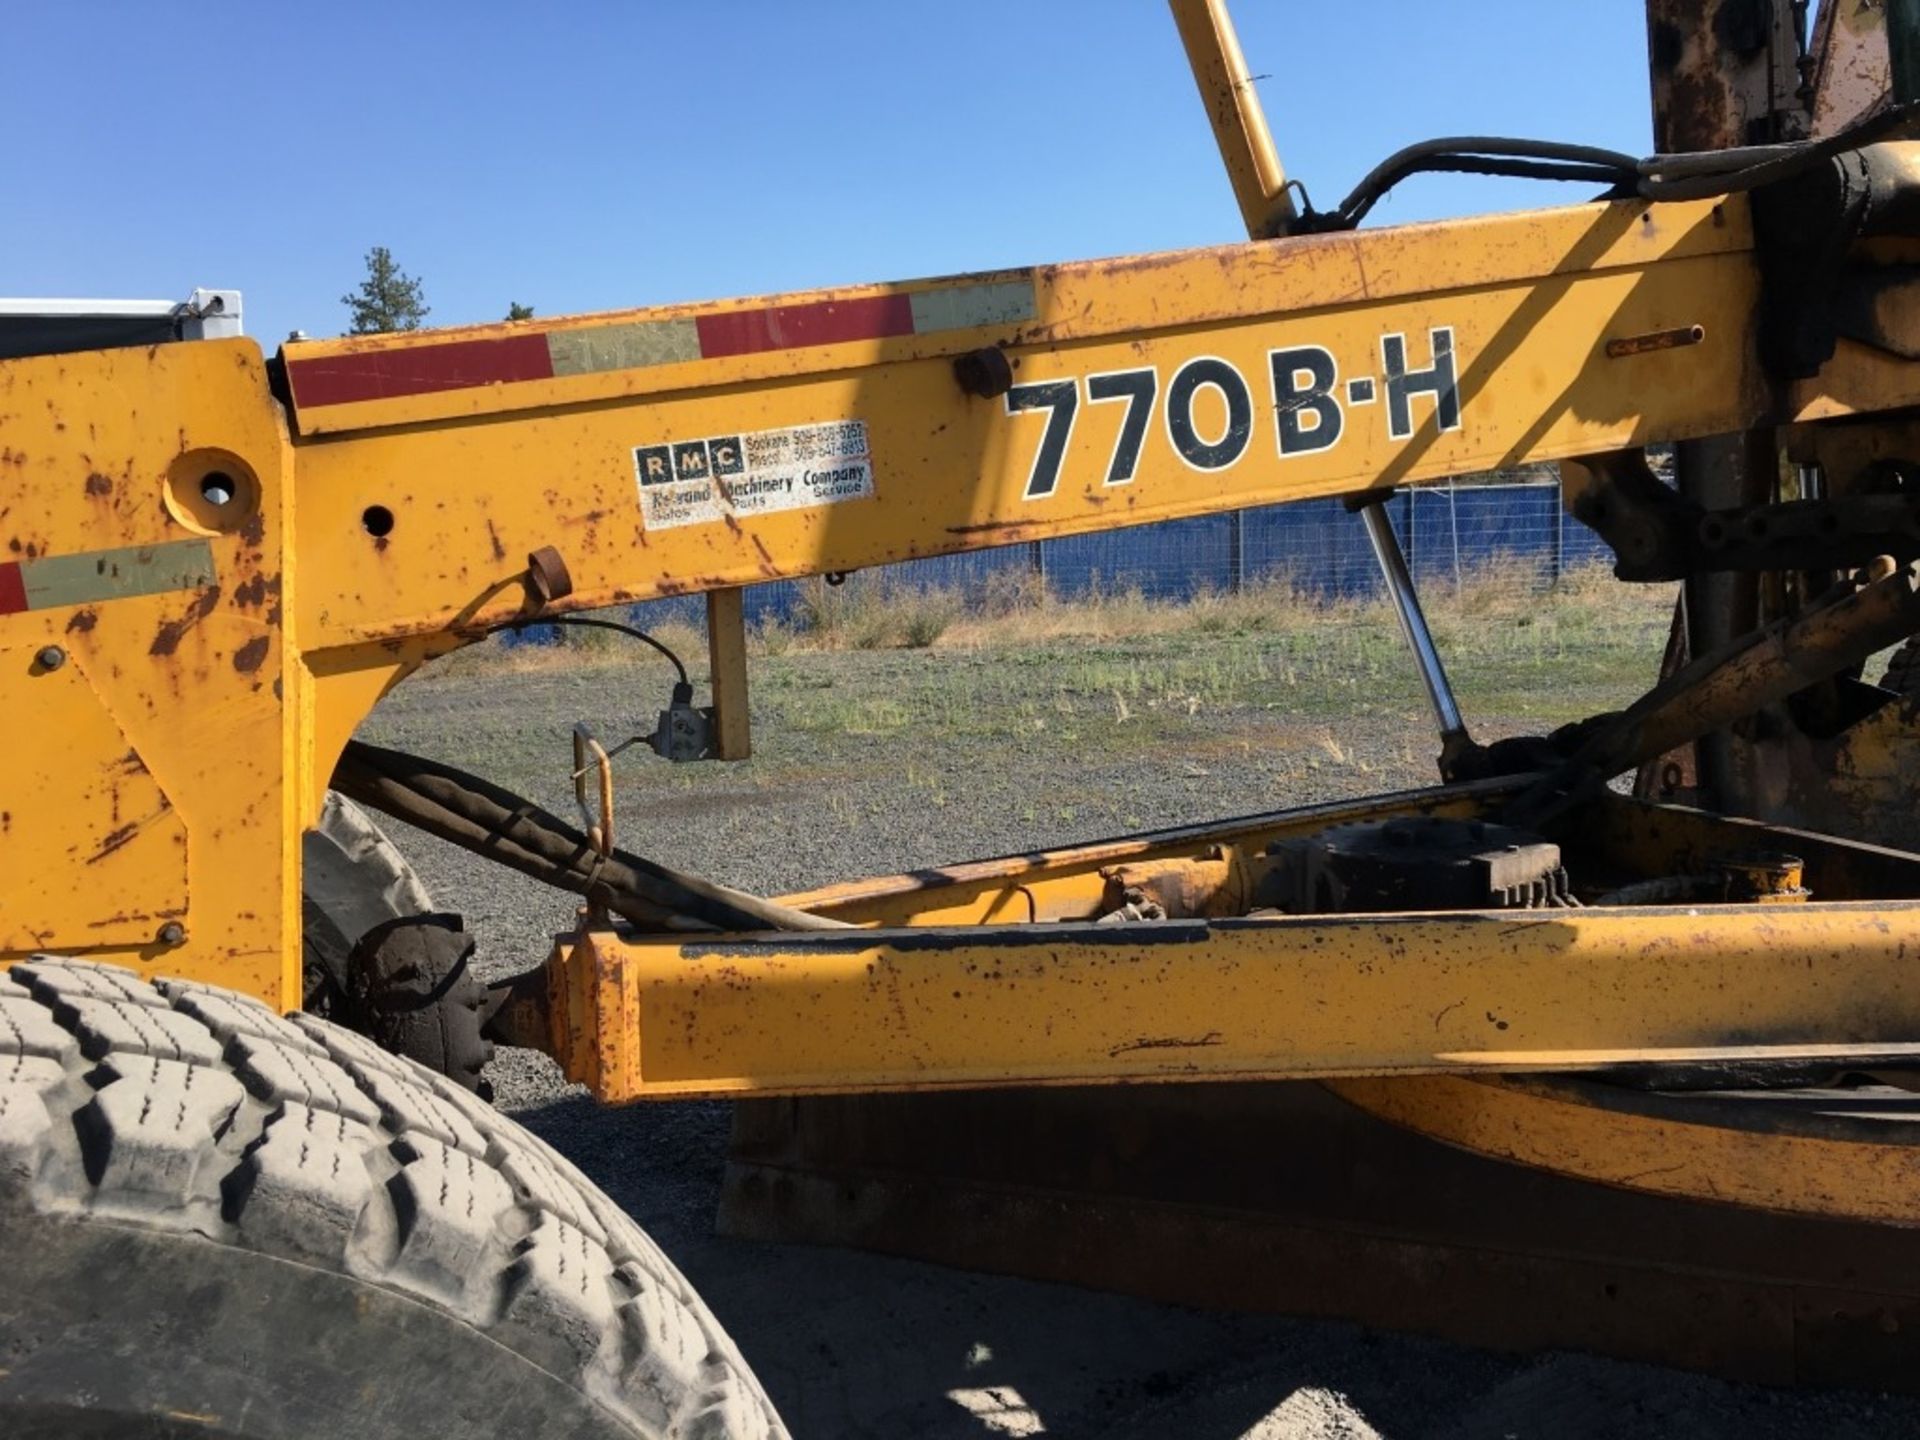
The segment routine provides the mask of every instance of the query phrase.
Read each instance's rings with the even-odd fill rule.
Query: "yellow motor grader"
[[[10,1246],[0,1297],[0,1429],[9,1434],[412,1434],[761,1436],[785,1433],[740,1356],[660,1250],[572,1166],[486,1104],[479,1075],[494,1040],[542,1049],[604,1101],[740,1098],[726,1221],[1218,1301],[1348,1314],[1505,1344],[1581,1343],[1769,1378],[1885,1379],[1911,1352],[1920,1299],[1914,1076],[1920,1037],[1920,702],[1863,668],[1920,629],[1920,6],[1800,6],[1647,0],[1657,154],[1477,135],[1410,146],[1321,211],[1281,171],[1222,5],[1171,4],[1250,236],[1246,244],[741,300],[285,345],[271,356],[221,324],[222,292],[136,323],[0,328],[0,1211]],[[611,764],[635,741],[673,762],[747,755],[743,586],[1312,497],[1342,497],[1366,529],[1436,717],[1434,787],[766,898],[704,882],[616,843]],[[1559,464],[1567,507],[1611,545],[1623,583],[1678,582],[1682,598],[1660,683],[1632,706],[1535,739],[1478,743],[1457,706],[1382,504],[1393,488],[1533,461]],[[575,731],[576,818],[554,815],[480,776],[353,738],[380,697],[437,658],[510,626],[623,623],[580,613],[688,594],[708,603],[710,694],[682,673],[650,734],[617,744]],[[369,812],[395,817],[579,897],[579,924],[523,974],[482,985],[458,919],[434,913]],[[1405,176],[1430,170],[1537,177],[1598,197],[1558,208],[1368,230],[1372,205]],[[1647,448],[1672,447],[1676,484],[1656,477]]]

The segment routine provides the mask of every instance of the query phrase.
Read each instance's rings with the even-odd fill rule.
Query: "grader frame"
[[[12,717],[0,816],[0,961],[49,950],[244,989],[288,1011],[301,1003],[301,839],[371,707],[417,668],[506,624],[693,592],[711,597],[716,752],[747,753],[740,586],[1313,496],[1368,497],[1451,474],[1540,461],[1568,462],[1570,501],[1592,517],[1623,497],[1610,456],[1675,444],[1686,499],[1766,524],[1789,501],[1840,506],[1910,459],[1920,391],[1905,213],[1920,152],[1886,131],[1839,158],[1875,175],[1874,226],[1815,210],[1850,290],[1780,273],[1793,248],[1759,190],[1686,199],[1630,198],[1428,225],[1304,234],[1220,7],[1176,0],[1175,9],[1252,241],[1215,249],[565,319],[288,344],[270,361],[244,339],[48,356],[1,363],[0,707]],[[1920,945],[1920,857],[1883,846],[1911,803],[1913,707],[1885,701],[1844,729],[1844,766],[1777,729],[1699,736],[1703,811],[1608,795],[1584,801],[1578,845],[1620,874],[1660,873],[1710,844],[1761,843],[1803,859],[1813,903],[1505,914],[1196,916],[1137,926],[1095,923],[1115,864],[1251,864],[1285,834],[1371,813],[1494,816],[1526,783],[1494,777],[1325,813],[1268,816],[790,897],[788,906],[859,928],[828,933],[640,934],[595,909],[505,1001],[503,1033],[549,1050],[605,1100],[1174,1081],[1339,1078],[1352,1101],[1455,1143],[1606,1183],[1852,1222],[1920,1223],[1904,1135],[1803,1144],[1709,1120],[1587,1144],[1558,1090],[1404,1077],[1643,1072],[1650,1066],[1904,1068],[1920,1032],[1908,947]],[[1813,600],[1809,587],[1710,568],[1687,573],[1689,645],[1699,656]],[[1705,139],[1669,112],[1674,149],[1783,138],[1778,33],[1720,74],[1737,134]],[[1655,62],[1712,69],[1717,52],[1700,6],[1658,0]],[[1765,754],[1792,771],[1792,795],[1838,794],[1854,839],[1780,828],[1794,807],[1766,786]],[[1814,366],[1783,365],[1771,326],[1811,310],[1837,332]],[[1911,587],[1904,536],[1859,554],[1894,558],[1860,583]],[[1790,655],[1811,690],[1859,657]]]

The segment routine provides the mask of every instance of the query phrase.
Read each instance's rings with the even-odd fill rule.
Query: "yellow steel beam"
[[[1920,903],[1750,908],[1359,917],[882,931],[673,944],[592,932],[563,943],[550,968],[556,1052],[568,1074],[612,1102],[670,1096],[1109,1082],[1589,1069],[1627,1061],[1784,1057],[1902,1045],[1920,1032],[1920,1002],[1908,956],[1920,948]]]
[[[1720,1203],[1880,1224],[1920,1225],[1920,1188],[1913,1183],[1920,1152],[1908,1125],[1884,1117],[1876,1125],[1870,1107],[1852,1118],[1838,1095],[1825,1115],[1796,1117],[1790,1105],[1763,1099],[1646,1094],[1565,1078],[1481,1078],[1436,1075],[1412,1084],[1377,1078],[1334,1080],[1333,1091],[1368,1112],[1454,1145],[1524,1165],[1601,1183]]]
[[[1286,181],[1249,68],[1246,63],[1224,0],[1170,0],[1170,6],[1249,236],[1258,239],[1281,235],[1296,212],[1285,189]]]
[[[313,650],[385,642],[512,614],[519,591],[494,592],[542,545],[560,549],[576,583],[568,606],[605,605],[1417,480],[1666,439],[1747,428],[1763,409],[1750,332],[1759,294],[1744,203],[1655,206],[1621,203],[977,276],[425,335],[359,337],[285,347],[299,451],[305,643]],[[677,483],[640,486],[640,471],[758,436],[827,446],[843,488],[813,500],[792,472],[769,473],[774,490],[722,486],[732,502],[674,508]],[[962,391],[952,361],[982,348],[1004,353],[1016,392],[983,398]],[[1700,344],[1609,360],[1607,342],[1698,325]],[[921,325],[927,329],[848,340],[837,327]],[[1439,371],[1450,371],[1457,406],[1439,404]]]

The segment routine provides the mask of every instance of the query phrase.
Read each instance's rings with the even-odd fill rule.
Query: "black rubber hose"
[[[1755,189],[1790,177],[1839,154],[1903,132],[1920,119],[1920,102],[1893,107],[1822,140],[1682,156],[1654,156],[1639,163],[1639,193],[1646,199],[1664,201],[1712,198]]]
[[[1472,173],[1513,174],[1538,178],[1596,180],[1632,185],[1639,179],[1639,159],[1624,152],[1568,143],[1492,136],[1461,136],[1438,138],[1409,146],[1387,157],[1360,181],[1332,214],[1342,226],[1353,226],[1399,181],[1424,170],[1469,168],[1459,162],[1472,161]],[[1554,173],[1542,173],[1534,167],[1540,161],[1556,167]],[[1559,173],[1566,167],[1583,167],[1576,174]]]
[[[644,926],[669,929],[708,928],[726,931],[850,929],[847,923],[789,907],[682,873],[620,849],[602,860],[582,831],[501,786],[435,761],[355,741],[348,744],[333,775],[332,787],[352,799],[558,888],[603,899],[611,911]]]

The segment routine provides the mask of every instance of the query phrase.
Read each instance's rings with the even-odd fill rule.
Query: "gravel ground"
[[[800,1440],[1041,1434],[1119,1440],[1347,1440],[1517,1436],[1866,1437],[1920,1434],[1920,1402],[1839,1392],[1777,1392],[1572,1354],[1523,1359],[1335,1324],[1202,1312],[859,1253],[733,1241],[712,1234],[728,1132],[725,1104],[601,1109],[534,1052],[504,1051],[493,1069],[499,1103],[567,1154],[652,1231],[731,1328]],[[1034,657],[873,654],[785,657],[756,669],[756,760],[740,766],[667,767],[649,756],[621,766],[620,842],[696,872],[764,893],[1116,833],[1428,782],[1430,745],[1411,685],[1386,686],[1329,722],[1240,690],[1219,700],[1070,694],[1057,684],[1061,654]],[[568,727],[580,717],[617,736],[661,699],[650,671],[491,673],[476,667],[412,681],[384,703],[362,735],[480,770],[565,813]],[[568,899],[403,827],[394,828],[440,904],[464,913],[490,970],[521,969],[572,919]],[[1511,713],[1479,720],[1483,739],[1531,727],[1538,719]]]

